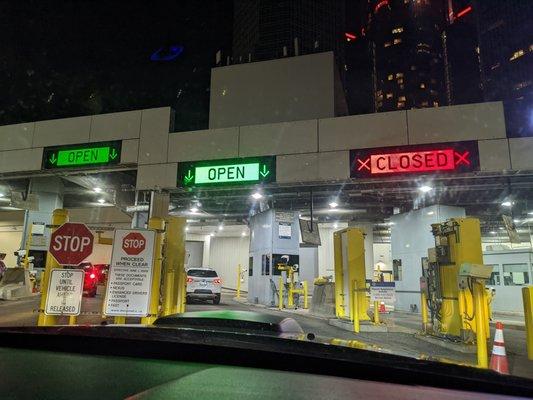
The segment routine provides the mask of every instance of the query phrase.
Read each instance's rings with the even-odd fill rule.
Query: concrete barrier
[[[334,317],[335,315],[335,284],[332,282],[327,282],[325,283],[315,284],[313,290],[310,312],[319,316]]]

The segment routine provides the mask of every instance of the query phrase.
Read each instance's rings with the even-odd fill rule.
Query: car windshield
[[[14,1],[1,3],[0,94],[0,326],[112,325],[143,326],[164,325],[236,334],[250,329],[250,335],[275,335],[290,341],[361,348],[381,353],[470,366],[533,379],[533,155],[533,1],[518,0],[288,0],[256,1],[232,0],[155,2],[135,0],[125,3],[113,1]]]
[[[217,271],[202,269],[191,269],[187,271],[187,275],[193,277],[216,277],[218,276],[216,272]]]

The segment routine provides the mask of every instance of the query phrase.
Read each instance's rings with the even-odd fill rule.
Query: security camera
[[[282,258],[281,259],[284,264],[288,264],[290,258],[289,255],[284,255],[280,257]]]

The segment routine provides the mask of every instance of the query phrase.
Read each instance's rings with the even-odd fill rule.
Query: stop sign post
[[[77,266],[92,254],[94,242],[94,236],[87,226],[81,223],[65,223],[53,232],[50,239],[49,251],[59,264],[65,266]]]

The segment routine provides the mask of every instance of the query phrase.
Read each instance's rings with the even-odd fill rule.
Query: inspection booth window
[[[402,268],[402,260],[400,259],[397,259],[393,260],[393,277],[394,281],[402,281],[402,277],[403,273]]]
[[[253,276],[253,257],[249,257],[249,263],[248,274],[249,276]]]
[[[503,278],[505,286],[520,286],[530,284],[529,267],[527,263],[518,263],[516,264],[503,264]]]
[[[490,265],[493,267],[493,271],[491,275],[491,276],[487,282],[487,285],[492,286],[500,286],[501,284],[501,280],[500,267],[498,264],[497,264]]]

